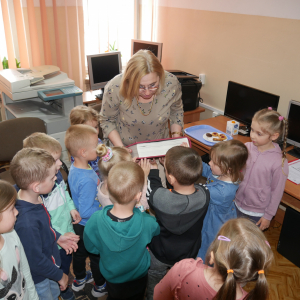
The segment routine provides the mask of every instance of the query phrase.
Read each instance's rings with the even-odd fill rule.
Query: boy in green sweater
[[[140,211],[140,210],[134,207],[141,197],[144,183],[144,173],[142,169],[138,164],[131,162],[121,162],[112,167],[108,175],[107,184],[110,197],[113,205],[106,206],[103,210],[94,213],[86,224],[84,234],[84,243],[87,250],[92,253],[96,254],[100,254],[100,270],[106,280],[106,286],[108,293],[108,299],[143,299],[147,282],[147,274],[150,263],[150,255],[147,249],[147,245],[151,242],[152,238],[160,233],[159,226],[154,217]]]
[[[62,163],[60,159],[62,148],[59,142],[52,137],[44,133],[35,132],[23,140],[23,148],[40,148],[49,152],[54,157],[56,168],[56,178],[55,184],[51,192],[45,195],[40,195],[43,201],[44,206],[45,206],[50,214],[53,228],[62,235],[68,232],[74,232],[73,225],[78,223],[82,220],[78,211],[77,211],[73,202],[68,192],[60,170]],[[72,261],[72,254],[66,254],[65,250],[60,247],[61,269],[67,276],[69,273],[70,265]],[[70,288],[68,286],[66,290],[61,291],[61,298],[65,300],[75,300],[75,296]]]

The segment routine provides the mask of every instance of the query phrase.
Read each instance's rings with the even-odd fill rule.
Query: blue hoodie
[[[129,221],[123,222],[116,222],[111,220],[107,213],[107,211],[112,209],[113,205],[107,205],[104,209],[93,214],[86,224],[83,237],[85,246],[88,251],[95,254],[100,254],[100,271],[107,281],[114,283],[122,283],[141,278],[146,275],[150,266],[150,255],[146,247],[151,241],[154,236],[160,234],[160,228],[154,217],[140,211],[136,208],[133,209],[133,216]]]
[[[63,272],[59,267],[61,263],[57,242],[60,236],[61,235],[52,228],[50,217],[46,209],[43,204],[35,204],[22,200],[18,199],[15,206],[19,213],[16,220],[15,229],[23,245],[28,261],[34,283],[37,284],[48,278],[55,281],[62,280]]]

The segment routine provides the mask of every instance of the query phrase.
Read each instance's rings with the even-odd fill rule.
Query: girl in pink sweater
[[[98,187],[98,199],[101,205],[104,207],[108,205],[113,205],[109,197],[107,186],[107,180],[109,172],[112,167],[119,162],[124,161],[136,161],[127,150],[122,147],[108,147],[103,144],[99,144],[96,149],[98,157],[100,158],[98,164],[99,170],[103,180]],[[145,183],[140,202],[136,205],[142,212],[149,208],[149,206],[146,197],[147,185],[146,183],[149,172],[145,176]]]
[[[206,263],[213,264],[213,268],[204,265],[201,259],[185,259],[174,265],[163,279],[156,286],[154,292],[154,300],[169,300],[173,299],[180,300],[192,299],[203,300],[219,300],[223,299],[230,300],[240,300],[244,299],[251,300],[264,300],[268,299],[269,291],[265,273],[269,268],[273,260],[273,253],[261,230],[252,222],[244,218],[228,220],[221,228],[215,239],[208,250],[206,258]],[[240,286],[250,281],[256,281],[255,287],[247,294]]]
[[[246,217],[254,222],[263,230],[269,227],[271,218],[275,215],[283,194],[286,181],[288,174],[288,163],[286,157],[286,143],[288,128],[287,120],[276,111],[270,107],[259,111],[253,116],[250,135],[252,142],[245,144],[249,152],[244,179],[241,183],[235,197],[235,202],[237,209],[237,217]],[[275,141],[284,135],[283,152]]]

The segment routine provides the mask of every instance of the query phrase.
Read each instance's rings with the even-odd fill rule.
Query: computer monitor
[[[163,43],[154,42],[132,39],[131,42],[131,55],[133,55],[140,50],[150,50],[158,59],[161,63],[162,53],[162,49]]]
[[[117,75],[121,73],[122,69],[121,58],[121,52],[116,51],[112,52],[104,53],[93,55],[87,55],[88,68],[91,90],[103,89],[107,83],[109,81]]]
[[[230,81],[229,80],[228,87],[225,108],[224,115],[229,117],[239,122],[244,124],[248,128],[250,128],[254,114],[258,111],[265,108],[272,107],[273,110],[277,110],[279,100],[280,96],[269,93],[253,88],[234,82]]]
[[[300,144],[300,129],[299,131],[300,125],[300,102],[293,100],[289,101],[289,105],[286,118],[288,121],[288,131],[287,142],[295,146],[293,150],[288,151],[288,153],[295,157],[300,158],[300,148],[299,150]]]

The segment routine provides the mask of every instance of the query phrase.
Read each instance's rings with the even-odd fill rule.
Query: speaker
[[[297,266],[300,267],[300,229],[299,231],[300,223],[300,213],[297,211],[287,206],[286,210],[277,248],[278,252]]]

